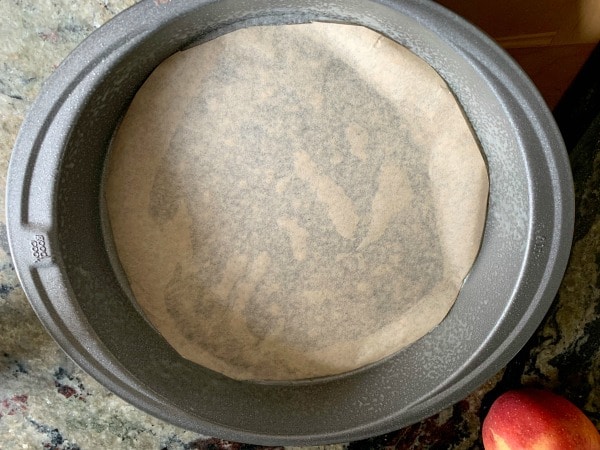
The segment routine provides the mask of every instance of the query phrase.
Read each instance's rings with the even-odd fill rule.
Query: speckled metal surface
[[[6,253],[2,275],[6,280],[0,305],[7,314],[3,316],[3,339],[12,334],[19,338],[1,342],[6,349],[2,375],[14,382],[5,384],[10,387],[2,394],[2,415],[0,427],[14,427],[21,432],[8,429],[6,434],[17,444],[30,442],[34,449],[38,441],[47,444],[46,448],[77,448],[87,442],[89,447],[105,446],[112,448],[160,448],[201,448],[210,444],[189,433],[179,431],[128,406],[109,394],[67,360],[46,337],[25,303]],[[477,392],[452,408],[431,419],[392,435],[369,441],[376,446],[394,446],[400,448],[421,448],[428,445],[432,447],[437,443],[443,448],[471,448],[477,445],[477,428],[483,393],[495,384],[496,376]],[[14,124],[20,121],[18,109],[20,104],[21,116],[26,104],[24,93],[34,85],[31,81],[22,83],[26,88],[9,86],[7,96],[3,91],[2,101],[16,109]],[[112,416],[116,423],[122,421],[123,425],[107,426],[111,422],[103,419],[92,429],[105,430],[89,437],[85,423],[92,422],[96,411],[99,417],[106,417],[106,409],[111,409],[111,401],[124,413]],[[41,407],[47,399],[68,405],[64,415],[56,414]],[[10,142],[2,147],[7,159],[16,126],[13,125],[13,133],[8,132],[2,137]],[[18,53],[11,53],[13,64],[8,68],[18,73],[21,68]],[[20,386],[38,386],[31,381],[42,380],[40,388],[18,390]],[[576,322],[578,326],[594,314],[589,314]],[[152,432],[152,425],[161,430],[162,434]],[[125,438],[128,444],[119,443],[119,436]],[[33,337],[32,342],[27,342],[28,333]],[[491,367],[489,375],[498,367]],[[37,3],[30,8],[41,8]],[[28,351],[35,357],[27,358]],[[394,401],[392,394],[387,401]],[[453,398],[458,400],[464,393]],[[138,414],[137,419],[128,419]],[[365,442],[355,445],[369,445]],[[75,407],[78,403],[85,407]],[[226,401],[222,398],[214,401]],[[6,123],[10,126],[10,118]]]

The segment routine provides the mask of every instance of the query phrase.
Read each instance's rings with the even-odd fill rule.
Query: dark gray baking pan
[[[433,3],[420,0],[300,0],[290,1],[261,0],[145,0],[115,18],[79,46],[51,76],[22,127],[11,161],[7,192],[9,237],[13,257],[24,289],[39,317],[59,344],[79,365],[115,393],[145,411],[177,425],[209,435],[256,444],[316,444],[349,441],[394,430],[424,418],[465,397],[510,360],[532,334],[549,308],[563,274],[571,242],[574,212],[571,174],[561,137],[543,100],[517,65],[487,37],[454,14]],[[488,216],[480,254],[449,316],[432,333],[390,358],[369,368],[337,377],[301,383],[260,384],[229,379],[183,359],[142,318],[117,279],[113,256],[102,232],[101,180],[104,162],[115,128],[139,86],[158,64],[176,51],[242,27],[263,24],[304,23],[314,20],[365,25],[408,47],[437,70],[455,93],[480,142],[488,162],[491,182]]]

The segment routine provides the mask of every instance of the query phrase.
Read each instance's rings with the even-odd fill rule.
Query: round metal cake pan
[[[570,169],[561,137],[543,100],[518,66],[488,38],[456,15],[431,2],[419,0],[306,0],[288,1],[266,0],[145,0],[103,26],[77,48],[51,76],[24,123],[11,159],[7,190],[8,226],[11,251],[21,282],[36,313],[62,348],[84,369],[112,391],[143,410],[179,426],[226,439],[267,445],[316,444],[350,441],[387,432],[414,423],[463,398],[508,362],[532,334],[552,303],[567,262],[573,230],[574,207]],[[313,21],[338,22],[367,26],[400,43],[428,62],[449,84],[477,136],[489,165],[490,191],[488,215],[480,254],[448,317],[428,335],[392,357],[362,371],[310,382],[265,384],[232,380],[181,358],[139,314],[119,282],[111,249],[102,232],[101,184],[105,159],[113,134],[137,89],[159,63],[177,51],[242,27],[270,24],[304,23]]]

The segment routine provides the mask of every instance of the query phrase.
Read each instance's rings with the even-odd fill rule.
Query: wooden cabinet
[[[600,40],[600,0],[439,0],[440,3],[473,23],[490,35],[515,58],[532,79],[546,100],[550,107],[554,107],[595,46]]]

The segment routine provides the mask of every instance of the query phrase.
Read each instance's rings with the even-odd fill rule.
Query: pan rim
[[[216,2],[194,1],[158,5],[149,0],[139,3],[104,26],[78,48],[55,73],[32,108],[21,131],[10,163],[7,192],[7,222],[10,246],[19,278],[34,309],[50,333],[76,362],[108,388],[139,408],[177,425],[230,439],[263,444],[320,444],[354,440],[389,431],[436,412],[462,398],[501,368],[525,343],[540,322],[550,305],[566,266],[573,232],[574,205],[570,170],[560,135],[547,108],[531,83],[510,59],[479,31],[453,14],[433,3],[383,1],[371,2],[409,15],[423,26],[440,34],[453,37],[450,46],[499,90],[504,91],[503,104],[530,118],[529,128],[548,150],[543,156],[553,170],[550,175],[555,191],[554,220],[557,227],[551,236],[545,236],[543,253],[539,256],[539,235],[535,224],[529,223],[526,255],[547,260],[539,284],[529,306],[523,305],[524,316],[516,319],[510,339],[495,344],[497,348],[482,361],[465,361],[463,373],[432,394],[411,405],[407,405],[394,416],[341,430],[318,434],[277,435],[277,429],[270,433],[225,427],[217,423],[200,423],[196,418],[173,407],[163,396],[154,392],[129,373],[100,341],[90,350],[80,338],[87,333],[67,321],[72,320],[85,328],[85,316],[75,310],[67,319],[59,308],[55,309],[51,298],[40,294],[57,288],[36,275],[39,268],[63,263],[57,247],[51,249],[52,258],[33,263],[27,245],[33,235],[51,235],[53,224],[46,230],[38,231],[36,221],[24,220],[26,206],[25,185],[36,172],[36,154],[52,144],[39,139],[40,133],[55,126],[68,127],[68,123],[56,123],[67,118],[53,116],[62,106],[59,99],[67,100],[70,93],[85,78],[81,75],[84,69],[91,75],[108,53],[119,54],[130,35],[141,41],[152,31],[152,26],[179,17],[190,9]],[[82,58],[93,47],[91,41],[96,39],[113,44]],[[532,211],[539,207],[533,200],[544,193],[536,192],[536,184],[528,185]],[[67,280],[59,278],[53,282],[61,286],[59,291],[71,296]],[[511,76],[503,80],[503,73],[493,73],[498,65]],[[60,147],[54,147],[55,165],[59,159]],[[53,211],[42,211],[50,215],[50,222],[55,219]],[[523,131],[523,141],[533,139]],[[406,413],[410,408],[412,416],[407,422]],[[69,137],[65,135],[57,138],[59,142]],[[44,164],[51,164],[50,158],[45,158]],[[520,275],[526,271],[526,267],[520,267]],[[468,370],[473,363],[478,370]],[[54,183],[56,176],[51,176],[49,182]],[[148,17],[142,24],[139,17]],[[87,63],[82,71],[82,59]],[[536,170],[531,166],[530,175]],[[41,210],[50,208],[42,205]],[[513,122],[517,115],[513,112]]]

